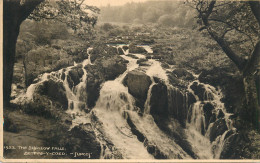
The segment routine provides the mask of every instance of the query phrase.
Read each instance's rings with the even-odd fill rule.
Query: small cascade
[[[129,45],[124,44],[120,44],[117,46],[116,47],[119,54],[119,50],[117,49],[121,48],[124,54],[125,55],[129,54],[129,48],[125,50],[123,47],[125,46],[129,47]]]
[[[149,101],[151,93],[152,85],[155,84],[153,77],[159,78],[163,80],[168,80],[165,72],[158,61],[150,60],[151,65],[146,72],[150,77],[153,83],[150,87],[147,100],[145,106],[146,113],[142,116],[139,115],[135,106],[135,100],[128,92],[128,88],[121,83],[128,72],[138,68],[137,60],[123,55],[123,58],[129,61],[126,72],[113,81],[108,81],[104,83],[101,89],[99,98],[93,111],[93,113],[99,120],[103,127],[104,135],[113,143],[116,149],[122,154],[123,158],[147,159],[158,158],[191,158],[186,152],[163,132],[159,128],[150,114],[149,107]],[[106,146],[104,142],[101,137],[100,141],[102,146]],[[139,58],[143,57],[142,55],[134,54]],[[160,70],[156,72],[152,70]],[[103,154],[103,157],[108,154]]]
[[[191,82],[188,87],[188,91],[193,94],[197,101],[197,102],[193,104],[189,111],[188,115],[187,126],[188,126],[186,131],[189,136],[188,139],[192,145],[194,149],[201,158],[215,158],[215,159],[219,158],[224,144],[224,138],[229,129],[234,130],[230,119],[229,118],[230,114],[226,112],[224,105],[225,104],[220,101],[223,96],[220,89],[216,90],[212,85],[201,83],[197,80],[196,81]],[[223,134],[218,136],[213,142],[210,142],[210,133],[215,122],[209,122],[207,127],[206,120],[206,113],[204,113],[204,108],[207,103],[213,106],[213,110],[207,112],[217,115],[221,112],[225,115],[222,115],[225,120],[228,130],[223,133]],[[195,88],[193,87],[194,83],[199,87],[204,89],[203,95]],[[194,89],[197,91],[195,93]],[[207,153],[207,155],[204,154]]]
[[[155,84],[154,78],[152,77],[151,76],[152,83],[149,88],[147,95],[147,99],[144,106],[144,113],[146,114],[150,114],[150,103],[152,91],[152,89]]]
[[[88,64],[91,64],[89,51],[90,52],[93,48],[89,48],[87,49],[88,59],[86,59],[81,63],[75,63],[74,61],[74,66],[71,66],[64,69],[61,69],[57,71],[49,73],[45,73],[37,77],[34,82],[35,82],[28,87],[25,93],[21,94],[15,99],[11,102],[16,103],[23,104],[30,101],[33,101],[33,97],[34,93],[38,86],[39,86],[44,82],[50,80],[50,79],[56,82],[62,82],[66,92],[66,94],[68,101],[68,108],[67,113],[71,114],[75,119],[73,121],[73,125],[70,127],[72,128],[76,125],[80,123],[82,121],[78,118],[87,115],[81,110],[86,108],[85,103],[85,101],[87,97],[86,92],[83,92],[86,85],[87,73],[84,67]],[[80,65],[83,72],[83,74],[78,85],[73,85],[71,89],[68,81],[69,73],[73,68],[79,67]],[[83,121],[87,118],[82,118],[84,119]]]
[[[191,117],[190,124],[194,124],[190,126],[192,128],[202,134],[205,132],[205,119],[203,109],[203,104],[200,103],[202,102],[197,102],[193,105],[192,109],[192,113]]]
[[[132,158],[139,159],[150,159],[154,158],[148,153],[143,144],[137,139],[136,135],[133,135],[131,129],[128,124],[124,116],[124,111],[130,110],[134,110],[134,98],[128,93],[128,89],[122,83],[122,81],[126,75],[128,71],[130,71],[138,67],[136,60],[126,56],[122,56],[123,58],[128,60],[129,62],[127,67],[127,71],[114,80],[105,82],[102,87],[100,91],[100,96],[93,111],[93,112],[99,119],[103,125],[104,130],[105,134],[113,143],[123,156],[123,158],[134,159]]]

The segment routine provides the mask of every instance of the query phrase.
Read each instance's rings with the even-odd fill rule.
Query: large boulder
[[[205,128],[207,129],[210,122],[210,118],[211,119],[213,115],[212,111],[215,109],[213,105],[212,104],[208,102],[209,103],[207,103],[203,106],[203,110],[205,119],[205,126],[206,124]]]
[[[62,106],[62,107],[65,111],[68,107],[68,100],[66,95],[66,91],[64,87],[62,82],[51,80],[53,79],[50,79],[43,82],[43,83],[36,88],[35,93],[42,95],[44,95],[51,99],[53,101],[59,102]]]
[[[221,118],[223,119],[219,119],[215,122],[214,123],[211,129],[210,130],[210,141],[213,142],[217,137],[221,135],[226,131],[228,130],[228,127],[227,127],[225,119]]]
[[[129,53],[146,53],[146,50],[144,48],[136,46],[137,45],[131,44],[129,46]]]
[[[107,45],[100,43],[102,44],[99,44],[95,45],[93,49],[90,52],[91,56],[90,59],[93,64],[97,59],[98,59],[106,57],[110,57],[118,54],[117,48],[111,46],[107,46]]]
[[[101,66],[101,67],[103,71],[102,73],[103,73],[105,80],[113,80],[121,74],[125,72],[127,68],[126,65],[127,62],[129,62],[125,60],[119,56],[115,56],[111,57],[103,59],[97,61],[96,65]]]
[[[94,107],[97,100],[99,96],[100,88],[101,90],[100,86],[105,80],[102,74],[98,71],[97,72],[95,68],[96,66],[94,65],[88,65],[84,68],[86,68],[88,73],[87,77],[86,86],[86,91],[88,95],[87,96],[87,104],[89,108],[90,108]]]
[[[80,77],[81,79],[84,73],[81,67],[75,67],[71,69],[68,73],[69,76],[71,81],[73,81],[73,85],[75,86],[79,84],[80,82]]]
[[[176,75],[177,78],[185,80],[194,80],[194,76],[189,72],[186,70],[182,68],[178,68],[172,71],[172,73]]]
[[[124,55],[124,52],[122,48],[118,48],[117,51],[119,55]]]
[[[220,155],[220,159],[240,159],[244,157],[245,158],[250,158],[250,156],[247,156],[245,151],[244,151],[246,144],[247,146],[247,141],[246,136],[243,135],[239,133],[234,133],[226,139],[223,146],[222,151]]]
[[[128,73],[124,79],[123,84],[128,87],[128,92],[136,98],[136,102],[137,106],[143,109],[144,108],[144,104],[146,100],[148,91],[150,86],[152,82],[149,76],[142,72],[135,70],[133,70]]]
[[[70,130],[70,136],[71,134],[70,140],[71,141],[67,143],[65,148],[70,152],[75,153],[73,152],[82,153],[88,153],[91,155],[82,155],[75,158],[80,159],[97,159],[100,157],[101,149],[100,143],[98,141],[95,134],[91,124],[81,124],[77,126],[76,126]]]
[[[100,58],[96,59],[95,64],[93,65],[88,65],[84,68],[86,69],[88,73],[87,75],[86,90],[88,94],[87,103],[90,108],[94,107],[97,100],[99,96],[99,93],[101,88],[100,87],[102,83],[108,80],[113,80],[121,74],[125,72],[126,71],[126,67],[127,61],[122,58],[119,56],[109,56],[111,57]]]
[[[193,82],[193,84],[189,87],[194,91],[195,95],[197,95],[200,101],[204,101],[205,99],[205,101],[209,100],[213,100],[213,96],[209,91],[208,93],[204,85],[202,84],[197,83],[199,82]]]
[[[169,115],[168,108],[168,95],[167,86],[162,82],[161,82],[154,84],[151,91],[150,104],[150,113],[153,115],[155,115],[159,116],[166,117]]]
[[[184,92],[180,89],[176,87],[169,87],[168,90],[168,106],[169,114],[173,116],[176,120],[177,119],[182,126],[185,127],[186,121],[189,120],[190,120],[191,114],[191,112],[189,112],[189,109],[192,104],[196,102],[196,100],[193,94],[191,93]]]
[[[171,85],[178,88],[179,89],[185,91],[183,90],[187,90],[188,82],[186,82],[183,80],[182,80],[175,75],[174,73],[169,73],[169,72],[167,73],[169,81]]]

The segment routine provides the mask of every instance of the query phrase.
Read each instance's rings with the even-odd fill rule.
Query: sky
[[[109,4],[112,6],[116,6],[123,5],[129,2],[144,2],[148,0],[86,0],[84,3],[88,5],[96,6],[100,7],[101,6],[107,6]]]

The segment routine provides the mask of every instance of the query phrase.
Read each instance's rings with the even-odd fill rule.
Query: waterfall
[[[169,112],[168,118],[172,120],[165,126],[176,130],[180,125],[180,118],[183,118],[184,124],[182,128],[184,132],[179,133],[191,146],[193,152],[201,159],[208,159],[219,158],[223,147],[228,130],[217,136],[211,143],[210,138],[211,131],[214,125],[213,122],[208,124],[203,110],[206,103],[211,103],[214,108],[213,112],[216,114],[221,110],[224,114],[224,119],[229,130],[233,129],[231,121],[229,118],[230,114],[226,113],[224,105],[220,100],[223,96],[220,89],[217,89],[210,85],[201,83],[197,80],[191,82],[188,86],[187,92],[183,92],[170,84],[166,71],[158,60],[149,59],[146,66],[139,66],[136,61],[147,56],[140,54],[134,54],[138,59],[127,56],[129,49],[124,50],[123,45],[120,45],[115,48],[121,48],[124,53],[121,57],[128,61],[127,70],[115,79],[104,82],[101,86],[99,97],[94,108],[90,111],[86,104],[88,96],[86,90],[88,73],[84,66],[91,64],[90,55],[91,48],[87,49],[88,58],[81,63],[76,63],[72,66],[50,73],[45,73],[39,76],[34,83],[29,86],[26,92],[12,101],[16,103],[27,101],[33,101],[33,95],[38,86],[50,79],[56,82],[62,82],[66,92],[66,96],[68,100],[68,108],[65,112],[73,117],[71,129],[79,124],[91,124],[97,140],[100,144],[101,148],[100,158],[149,159],[159,158],[180,159],[191,159],[192,157],[175,138],[171,137],[160,128],[156,120],[151,113],[151,101],[153,90],[161,81],[167,88],[166,92],[168,105],[167,111]],[[141,109],[135,105],[136,99],[128,92],[128,87],[122,84],[128,72],[134,70],[144,72],[152,81],[147,92],[147,97],[144,106],[144,114],[139,114]],[[78,84],[69,85],[70,73],[74,68],[79,68],[83,73]],[[202,95],[198,95],[192,88],[193,83],[203,86],[205,90]],[[190,105],[188,93],[194,95],[196,102]],[[153,53],[152,49],[148,46],[141,46],[149,53]],[[193,75],[197,78],[199,76]]]
[[[201,83],[197,80],[191,82],[188,87],[188,91],[194,95],[197,101],[195,104],[193,104],[189,111],[191,114],[190,120],[188,117],[187,124],[187,135],[189,135],[188,139],[194,148],[194,151],[197,151],[199,156],[202,158],[215,158],[215,159],[219,158],[224,144],[225,139],[224,139],[226,134],[228,130],[223,133],[223,134],[218,136],[213,142],[210,142],[209,138],[211,130],[213,126],[213,122],[208,125],[207,129],[206,127],[205,118],[205,114],[203,108],[206,103],[209,102],[214,106],[214,110],[212,112],[218,113],[216,109],[221,110],[224,114],[225,121],[227,126],[228,126],[228,129],[234,130],[233,126],[231,125],[231,121],[229,118],[230,114],[225,112],[227,111],[226,110],[222,101],[221,103],[221,99],[223,96],[220,89],[217,90],[212,86],[208,84]],[[198,85],[202,85],[205,89],[203,96],[204,101],[200,101],[199,97],[195,93],[191,88],[191,85],[196,82]],[[204,154],[207,153],[207,155]]]
[[[127,71],[114,80],[105,82],[102,87],[100,91],[100,96],[93,110],[95,116],[99,117],[99,120],[102,122],[104,130],[106,134],[123,156],[123,158],[134,159],[149,159],[153,158],[147,151],[143,144],[137,139],[136,135],[133,135],[131,129],[127,123],[127,122],[123,115],[124,111],[129,110],[134,110],[134,100],[132,96],[128,93],[128,89],[122,83],[123,78],[124,78],[128,71],[130,71],[138,67],[136,60],[126,56],[123,56],[123,58],[127,59],[129,62],[127,66]]]

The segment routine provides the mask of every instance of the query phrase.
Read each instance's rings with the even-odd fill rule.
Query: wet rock
[[[120,55],[124,55],[124,50],[123,52],[122,48],[118,48],[118,54]]]
[[[221,110],[223,109],[219,109],[218,112],[217,118],[220,119],[220,118],[224,118],[224,116],[225,116],[223,111]]]
[[[189,97],[184,93],[183,93],[177,88],[173,88],[168,90],[168,106],[169,112],[174,118],[178,120],[183,127],[185,127],[185,123],[187,119],[188,115],[188,110],[191,104],[188,103],[189,100],[187,98]],[[191,101],[189,102],[192,102],[192,99],[190,99]],[[191,94],[190,97],[192,98]]]
[[[149,60],[142,58],[138,60],[137,59],[137,64],[139,64],[139,66],[149,66],[148,62],[147,64],[146,62]]]
[[[137,136],[137,138],[140,142],[144,142],[145,138],[146,139],[144,135],[137,129],[135,125],[132,121],[128,113],[126,113],[127,117],[127,122],[130,127],[133,134]]]
[[[68,100],[66,95],[66,91],[64,87],[62,82],[55,81],[50,79],[44,82],[40,85],[37,88],[35,92],[41,95],[45,95],[49,97],[51,100],[59,102],[63,107],[62,107],[65,111],[68,107]]]
[[[159,60],[163,58],[164,57],[159,55],[155,55],[151,58],[154,59],[158,59]]]
[[[77,157],[77,159],[96,159],[100,157],[101,148],[100,144],[97,140],[94,132],[91,126],[91,124],[81,124],[78,126],[73,127],[70,132],[71,136],[70,139],[70,143],[66,144],[66,149],[71,152],[86,153],[91,153],[91,154],[90,158],[88,155],[84,156],[84,155]]]
[[[101,43],[101,44],[94,45],[94,47],[90,52],[91,56],[90,59],[93,64],[97,59],[100,59],[106,57],[110,57],[118,54],[117,49],[117,48],[111,46],[107,46],[107,45]]]
[[[160,151],[158,147],[154,144],[150,143],[147,141],[146,142],[145,140],[144,145],[147,149],[148,152],[153,155],[155,159],[166,159],[168,158],[167,155]]]
[[[142,59],[138,59],[137,61],[137,65],[138,64],[148,61],[148,59],[140,58]]]
[[[129,53],[146,53],[146,50],[144,48],[136,46],[137,45],[131,44],[129,46]]]
[[[74,85],[74,83],[70,76],[67,75],[67,81],[70,89],[72,89]]]
[[[122,58],[118,56],[113,56],[115,57],[110,57],[97,62],[97,65],[102,67],[103,71],[102,73],[104,74],[105,80],[113,80],[121,74],[126,71],[127,67],[126,65],[127,61]]]
[[[71,80],[72,80],[74,84],[73,85],[75,86],[79,84],[80,83],[80,79],[83,75],[84,73],[81,67],[75,67],[69,71],[68,74],[69,75]]]
[[[209,124],[215,122],[217,120],[216,113],[212,113],[212,115],[209,121]]]
[[[126,60],[125,60],[119,56],[109,56],[111,57],[104,58],[100,58],[96,60],[94,65],[88,65],[84,68],[86,69],[88,73],[86,85],[86,90],[88,94],[87,103],[90,108],[94,107],[97,100],[99,96],[100,88],[101,90],[100,85],[104,82],[108,80],[113,80],[125,71],[126,71],[126,64],[127,64]]]
[[[219,119],[215,122],[214,123],[210,131],[210,140],[211,142],[215,140],[218,136],[223,134],[226,130],[228,130],[225,119]]]
[[[181,82],[175,75],[171,74],[170,75],[169,73],[168,78],[170,82],[173,86],[181,86]]]
[[[128,46],[123,46],[123,48],[125,51],[129,49]]]
[[[205,128],[207,129],[210,122],[210,118],[211,119],[213,114],[212,113],[213,109],[214,111],[214,106],[210,103],[206,103],[203,107],[204,114],[205,118],[205,126],[206,124]]]
[[[59,123],[63,124],[61,125],[67,127],[71,126],[72,122],[72,120],[71,116],[64,111],[65,110],[63,106],[58,102],[45,95],[34,93],[33,97],[33,101],[28,102],[22,105],[21,108],[24,112],[30,115],[37,115],[48,119],[52,119],[59,120]]]
[[[199,82],[195,82],[189,87],[194,91],[195,95],[196,95],[198,96],[200,101],[204,101],[205,99],[205,101],[209,100],[213,100],[213,95],[209,92],[207,92],[205,86],[202,84],[197,83]]]
[[[167,87],[164,83],[160,82],[154,85],[153,85],[151,93],[150,106],[150,113],[151,115],[155,115],[159,116],[166,117],[169,115],[168,108],[168,94]]]
[[[88,73],[86,85],[86,91],[88,95],[87,96],[87,103],[89,108],[90,108],[94,107],[97,100],[99,96],[100,88],[101,90],[100,86],[105,80],[101,72],[95,70],[96,65],[87,65],[87,67],[86,68]]]
[[[225,141],[222,152],[221,151],[220,159],[240,159],[244,157],[248,158],[245,156],[244,156],[246,152],[243,151],[243,150],[247,144],[247,140],[246,140],[245,136],[239,133],[235,133],[228,137]]]
[[[136,103],[138,107],[143,108],[144,108],[144,104],[146,100],[147,96],[147,94],[149,87],[151,84],[152,83],[150,77],[144,73],[139,71],[133,70],[134,71],[130,71],[126,76],[123,81],[124,85],[128,87],[128,92],[136,98]]]
[[[228,131],[225,136],[224,139],[226,139],[232,135],[235,134],[235,131],[231,129],[229,130]]]
[[[191,93],[189,92],[187,95],[188,100],[188,104],[189,106],[194,103],[196,102],[196,100],[195,96]]]
[[[61,77],[61,78],[64,82],[66,76],[64,72],[62,72]]]
[[[126,56],[130,57],[134,59],[140,59],[138,57],[132,54],[127,54]]]
[[[194,76],[189,72],[186,70],[182,68],[179,68],[172,71],[173,75],[174,74],[179,78],[185,80],[194,80]]]

